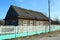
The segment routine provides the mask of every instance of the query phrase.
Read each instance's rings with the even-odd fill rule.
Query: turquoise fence
[[[2,26],[0,27],[0,40],[4,40],[4,39],[11,39],[11,38],[16,38],[17,37],[31,36],[31,35],[35,35],[36,34],[46,33],[46,32],[49,32],[49,26],[44,26],[44,25],[41,25],[41,26],[16,26],[16,27],[14,26],[12,27],[10,26],[10,28],[11,30],[9,30],[8,32],[6,32],[7,30],[5,28],[7,28],[8,30],[9,26],[7,27],[6,26]],[[50,31],[56,31],[56,30],[60,30],[60,25],[51,25],[51,27],[50,27]],[[2,30],[4,30],[4,29],[6,30],[5,32],[2,32]],[[11,29],[12,28],[14,29],[13,32],[11,30],[13,29]],[[3,28],[2,27],[3,27]],[[1,29],[2,28],[2,29]],[[10,32],[9,31],[10,31]],[[3,34],[2,33],[3,33]]]

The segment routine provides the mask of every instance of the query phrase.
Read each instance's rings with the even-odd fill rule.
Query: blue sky
[[[48,0],[0,0],[0,19],[4,19],[10,6],[10,5],[14,5],[24,8],[37,11],[41,12],[48,16]],[[51,18],[53,19],[58,18],[59,20],[60,15],[59,17],[60,13],[60,0],[51,0]]]

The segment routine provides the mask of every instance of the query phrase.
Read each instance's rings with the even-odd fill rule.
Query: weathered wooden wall
[[[21,26],[37,26],[44,25],[48,25],[48,21],[42,21],[30,20],[18,19],[18,25]]]

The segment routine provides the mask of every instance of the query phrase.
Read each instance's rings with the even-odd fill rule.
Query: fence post
[[[15,39],[17,35],[17,26],[15,26]]]

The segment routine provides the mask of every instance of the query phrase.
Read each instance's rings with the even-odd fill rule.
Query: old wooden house
[[[44,25],[48,24],[49,19],[48,18],[47,16],[40,12],[30,10],[19,7],[11,5],[8,11],[4,20],[5,20],[5,25],[9,25],[20,26],[36,26],[43,25],[46,24]]]

